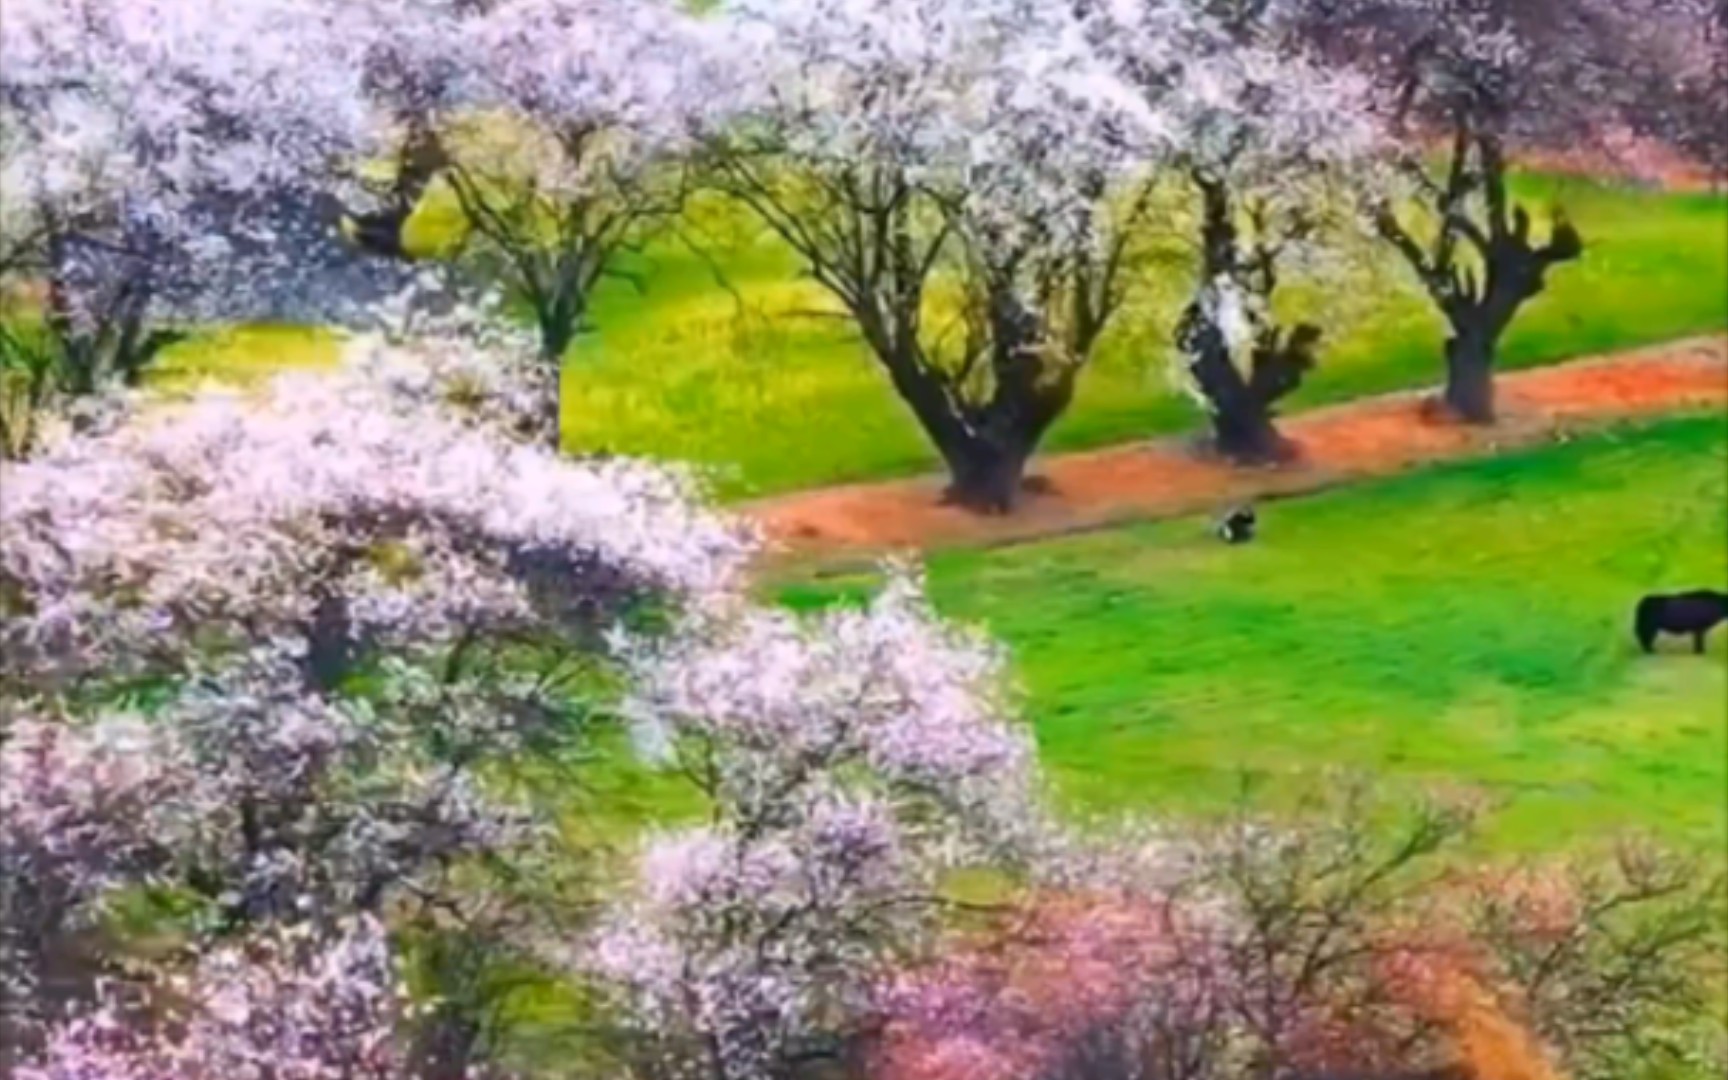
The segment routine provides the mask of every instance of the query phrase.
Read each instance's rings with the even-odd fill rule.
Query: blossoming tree
[[[616,270],[620,253],[636,247],[682,205],[681,157],[698,116],[721,107],[729,96],[705,24],[670,2],[615,4],[582,0],[524,0],[436,5],[422,24],[419,14],[382,0],[367,6],[371,33],[380,44],[373,57],[373,85],[400,117],[402,162],[390,201],[374,223],[389,234],[435,174],[454,196],[467,230],[468,256],[533,314],[542,362],[555,375],[565,351],[587,319],[590,294],[602,277]],[[401,245],[385,235],[382,246]]]
[[[812,0],[793,3],[741,3],[729,8],[743,83],[759,90],[708,147],[709,179],[747,206],[797,253],[813,277],[839,304],[943,458],[952,479],[950,497],[975,509],[1006,510],[1017,497],[1026,462],[1072,398],[1077,377],[1123,298],[1126,221],[1148,212],[1143,197],[1112,198],[1125,158],[1108,136],[1113,103],[1063,8],[1004,0]]]
[[[510,433],[521,397],[487,357],[455,362],[361,341],[348,372],[282,377],[262,393],[212,394],[138,418],[109,434],[79,437],[4,472],[4,527],[6,810],[0,854],[28,888],[8,891],[8,971],[34,980],[118,888],[165,889],[190,903],[195,933],[229,935],[257,925],[420,909],[456,916],[495,906],[469,870],[508,854],[519,872],[555,844],[521,764],[557,764],[587,738],[582,687],[600,647],[597,632],[641,600],[676,610],[713,602],[729,593],[751,539],[737,526],[698,508],[687,477],[628,461],[580,465]],[[546,871],[576,863],[566,851]]]
[[[88,394],[111,380],[130,381],[175,334],[170,325],[176,315],[203,316],[285,298],[273,280],[307,258],[305,245],[276,242],[288,218],[271,213],[275,202],[321,183],[332,160],[367,148],[372,130],[351,50],[333,9],[292,0],[239,4],[214,19],[204,5],[171,0],[143,5],[92,0],[26,0],[9,6],[0,48],[0,178],[8,195],[0,219],[0,281],[10,293],[29,283],[45,284],[42,317],[53,354],[45,362],[24,318],[10,312],[0,344],[13,361],[55,366],[65,394]],[[312,300],[303,278],[291,291],[295,304]]]
[[[302,927],[270,932],[240,945],[222,947],[202,956],[189,976],[176,979],[151,1000],[158,1013],[110,987],[98,1005],[80,1011],[52,1027],[41,1051],[9,1074],[23,1080],[212,1080],[248,1076],[280,1077],[284,1080],[408,1080],[413,1076],[396,1027],[410,1008],[380,923],[371,919],[353,919],[324,930]]]
[[[830,613],[811,620],[755,610],[690,626],[667,642],[634,647],[632,715],[641,747],[690,779],[710,809],[707,823],[652,838],[642,854],[637,883],[607,917],[578,964],[616,989],[637,1043],[634,1056],[653,1074],[726,1080],[785,1075],[788,1068],[842,1056],[866,1011],[871,982],[893,959],[919,943],[939,909],[938,876],[945,868],[980,864],[1013,852],[1025,840],[1035,776],[1030,741],[1003,711],[999,655],[983,641],[943,624],[930,612],[914,579],[900,575],[867,610]]]
[[[1176,328],[1182,379],[1209,412],[1218,450],[1235,459],[1253,462],[1276,458],[1286,449],[1273,424],[1274,404],[1297,388],[1314,365],[1322,330],[1312,322],[1282,327],[1272,309],[1282,273],[1293,263],[1325,267],[1325,243],[1350,230],[1355,214],[1349,194],[1377,142],[1362,79],[1318,66],[1299,53],[1276,4],[1208,5],[1175,0],[1132,0],[1088,6],[1087,35],[1138,106],[1127,112],[1129,137],[1169,143],[1165,158],[1191,184],[1198,201],[1198,289]]]

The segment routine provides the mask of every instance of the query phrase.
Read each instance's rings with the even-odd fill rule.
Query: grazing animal
[[[1245,543],[1253,539],[1257,522],[1254,510],[1249,505],[1232,508],[1218,523],[1215,530],[1220,539],[1229,544],[1238,544]]]
[[[1704,653],[1707,634],[1716,626],[1728,620],[1728,593],[1709,590],[1698,590],[1678,594],[1645,596],[1635,607],[1634,634],[1645,653],[1654,652],[1657,636],[1662,633],[1693,636],[1695,653]]]

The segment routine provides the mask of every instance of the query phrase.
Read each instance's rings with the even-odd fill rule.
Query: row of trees
[[[1324,814],[1276,823],[1248,814],[1217,827],[1083,826],[1053,814],[997,646],[933,613],[915,571],[896,567],[870,604],[805,617],[755,604],[742,571],[756,544],[746,527],[707,510],[679,472],[621,460],[572,461],[545,445],[537,370],[463,341],[356,342],[344,368],[123,416],[113,430],[72,436],[0,472],[0,882],[0,1038],[11,1074],[33,1080],[334,1080],[576,1075],[681,1080],[804,1078],[1230,1080],[1369,1071],[1467,1077],[1480,1047],[1604,1080],[1676,1063],[1711,1069],[1709,960],[1719,939],[1721,890],[1689,865],[1633,847],[1602,866],[1467,869],[1458,848],[1473,811],[1437,804],[1395,822],[1348,787]],[[698,814],[609,854],[583,829],[586,767],[622,727],[644,761],[684,780]],[[524,1057],[515,1002],[584,987],[590,1002],[559,1034],[586,1052]],[[983,899],[959,900],[954,874],[985,874]]]
[[[978,508],[1007,509],[1041,437],[1063,412],[1098,341],[1152,267],[1147,248],[1193,222],[1195,292],[1175,330],[1182,379],[1209,412],[1220,450],[1247,461],[1280,455],[1273,408],[1316,364],[1323,331],[1316,318],[1284,325],[1275,310],[1280,278],[1367,227],[1403,256],[1448,322],[1446,403],[1468,421],[1492,420],[1492,363],[1499,338],[1551,269],[1582,254],[1582,237],[1561,215],[1541,231],[1507,191],[1508,156],[1523,141],[1581,137],[1623,120],[1665,137],[1699,139],[1721,41],[1720,11],[1702,0],[1533,4],[1504,0],[1153,0],[1048,5],[1016,0],[810,0],[729,4],[698,18],[660,1],[620,5],[583,0],[259,0],[217,24],[171,3],[135,9],[114,0],[30,0],[9,13],[0,85],[8,198],[0,276],[46,283],[46,339],[8,320],[4,348],[30,372],[25,397],[83,392],[109,378],[131,379],[183,320],[292,307],[299,316],[364,318],[366,298],[403,284],[404,223],[434,183],[453,193],[470,233],[470,262],[532,312],[544,364],[553,370],[584,321],[593,285],[667,222],[697,185],[729,194],[781,237],[838,305],[948,464],[956,499]],[[346,264],[320,228],[340,215],[356,245],[383,258]]]

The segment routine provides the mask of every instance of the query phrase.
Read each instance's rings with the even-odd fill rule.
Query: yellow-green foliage
[[[166,350],[157,367],[150,373],[150,385],[168,394],[183,393],[208,380],[246,384],[264,379],[279,371],[335,365],[340,355],[340,337],[336,333],[318,328],[287,325],[260,324],[215,330],[195,337]]]

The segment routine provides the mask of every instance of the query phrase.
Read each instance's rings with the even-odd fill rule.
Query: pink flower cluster
[[[627,709],[644,748],[689,776],[710,802],[712,824],[659,836],[644,850],[634,890],[612,910],[576,964],[614,987],[631,1020],[658,1048],[662,1065],[721,1080],[764,1076],[869,1013],[871,983],[894,957],[925,939],[939,906],[937,884],[944,870],[997,859],[1023,842],[1038,818],[1031,740],[1010,718],[1001,689],[1002,657],[982,639],[942,622],[930,610],[916,577],[897,571],[880,597],[863,611],[838,610],[805,620],[782,612],[744,609],[691,620],[668,641],[629,641],[633,692]],[[694,1052],[699,1045],[717,1048],[708,1058]]]

